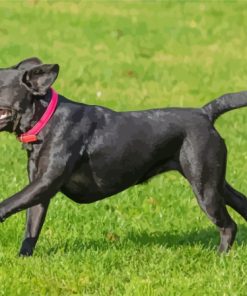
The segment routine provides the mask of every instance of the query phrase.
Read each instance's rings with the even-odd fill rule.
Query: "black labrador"
[[[172,170],[178,170],[190,183],[201,208],[219,229],[221,239],[219,247],[220,252],[228,251],[233,244],[238,227],[227,212],[226,205],[230,206],[247,220],[247,201],[244,195],[232,188],[225,180],[227,149],[224,142],[213,125],[218,116],[233,109],[247,106],[247,91],[224,95],[201,108],[168,108],[129,112],[117,112],[104,107],[76,103],[60,95],[55,112],[40,132],[34,142],[24,144],[28,155],[28,171],[30,183],[24,189],[0,203],[0,220],[4,221],[8,216],[28,208],[25,237],[20,250],[20,255],[28,256],[32,254],[45,218],[51,198],[60,191],[77,203],[91,203],[115,194],[131,186],[141,183],[158,174]],[[58,76],[59,65],[44,64],[37,58],[29,58],[12,67],[0,69],[0,130],[15,133],[18,137],[29,130],[40,120],[50,102],[51,94],[51,86]]]

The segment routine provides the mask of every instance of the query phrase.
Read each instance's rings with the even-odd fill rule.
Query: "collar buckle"
[[[25,134],[22,135],[19,137],[18,138],[19,141],[23,143],[27,143],[36,142],[38,141],[38,139],[37,135],[23,135]]]

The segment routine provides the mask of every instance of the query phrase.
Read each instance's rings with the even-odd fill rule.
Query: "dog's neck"
[[[49,103],[50,97],[50,91],[48,91],[46,95],[42,96],[32,96],[31,101],[33,102],[31,106],[29,106],[31,107],[26,109],[24,114],[18,114],[15,121],[13,125],[13,132],[18,136],[23,133],[27,132],[29,130],[34,126],[36,122],[38,122],[44,113]]]

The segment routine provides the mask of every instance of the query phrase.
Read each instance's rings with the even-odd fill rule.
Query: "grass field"
[[[199,106],[224,93],[247,89],[247,11],[245,2],[196,2],[175,2],[127,1],[121,2],[99,1],[70,2],[36,1],[0,1],[0,67],[10,66],[27,57],[37,56],[50,63],[59,63],[61,68],[60,76],[55,85],[57,91],[74,100],[91,104],[99,104],[122,111],[172,106]],[[228,256],[218,256],[216,252],[219,236],[215,228],[201,211],[191,190],[186,181],[175,172],[156,177],[146,184],[131,188],[109,199],[89,205],[77,205],[59,194],[53,199],[34,256],[26,259],[16,257],[24,232],[25,212],[20,213],[10,218],[0,226],[0,295],[173,295],[247,295],[247,223],[234,212],[230,211],[239,226],[236,243]],[[225,140],[228,148],[227,180],[239,190],[247,195],[247,108],[223,115],[217,122],[216,126]],[[26,168],[26,154],[14,136],[2,133],[0,137],[0,173],[1,201],[19,190],[27,183]]]

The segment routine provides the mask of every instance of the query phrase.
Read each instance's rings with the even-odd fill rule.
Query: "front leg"
[[[25,237],[20,251],[20,255],[31,255],[33,251],[43,224],[49,204],[50,200],[60,189],[71,173],[77,160],[81,158],[81,154],[77,153],[78,145],[74,145],[74,143],[69,142],[71,146],[61,145],[54,142],[42,150],[42,156],[40,153],[33,161],[31,167],[33,168],[30,172],[30,184],[21,191],[15,194],[11,197],[5,200],[0,203],[0,223],[12,215],[22,210],[28,209],[27,222]]]
[[[36,179],[20,192],[7,199],[0,203],[0,218],[2,222],[8,217],[15,213],[28,208],[27,219],[26,231],[24,240],[20,251],[20,255],[31,256],[33,252],[35,246],[46,215],[47,209],[51,199],[58,191],[63,181],[62,175],[56,178],[54,174],[49,176],[45,175],[41,178]]]
[[[47,203],[59,190],[62,184],[63,180],[62,176],[55,178],[51,175],[45,175],[41,178],[38,178],[27,186],[21,191],[17,193],[11,197],[5,200],[0,203],[0,221],[2,222],[8,217],[22,210],[32,207],[41,203]]]
[[[25,235],[19,254],[21,256],[30,256],[32,255],[42,227],[44,222],[49,204],[49,201],[42,203],[41,203],[28,209],[27,211],[26,220],[27,218]]]

